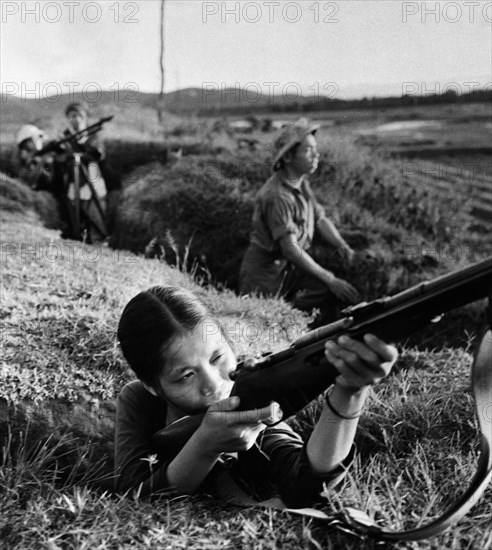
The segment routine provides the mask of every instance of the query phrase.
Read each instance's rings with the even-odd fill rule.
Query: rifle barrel
[[[369,303],[364,302],[343,310],[344,318],[325,326],[319,327],[303,335],[288,348],[266,357],[259,368],[268,367],[287,358],[287,353],[302,350],[306,352],[324,348],[325,341],[345,332],[351,336],[358,337],[366,332],[372,332],[386,339],[399,339],[425,326],[434,317],[478,300],[492,294],[492,257],[460,270],[440,276],[430,281],[425,281],[394,295],[375,300]],[[391,321],[388,321],[388,312],[391,312]]]
[[[398,339],[424,327],[435,317],[492,295],[492,257],[483,261],[458,271],[443,275],[431,281],[423,282],[391,297],[381,299],[364,306],[349,308],[343,312],[354,318],[354,323],[346,333],[356,335],[363,331],[373,332],[377,335],[384,336],[388,339]]]
[[[114,115],[109,116],[101,118],[100,120],[84,129],[73,133],[64,137],[57,141],[48,144],[40,150],[35,153],[35,156],[41,156],[49,152],[53,152],[61,145],[70,141],[76,140],[80,137],[86,134],[88,135],[92,135],[100,131],[104,123],[111,121],[114,117]]]

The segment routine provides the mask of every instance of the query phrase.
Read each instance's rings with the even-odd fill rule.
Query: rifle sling
[[[490,413],[492,390],[492,330],[488,329],[483,336],[476,351],[472,368],[472,389],[475,400],[475,409],[481,437],[481,450],[476,472],[472,479],[468,488],[463,494],[460,499],[453,504],[439,517],[426,525],[405,531],[394,531],[381,528],[363,512],[351,509],[346,509],[347,521],[350,526],[363,533],[385,540],[400,540],[411,541],[424,539],[437,535],[462,518],[478,500],[492,478],[492,435]]]
[[[425,525],[404,531],[397,531],[382,528],[364,512],[349,507],[345,508],[342,515],[329,516],[320,510],[311,508],[295,509],[289,509],[278,499],[272,499],[258,503],[244,497],[239,491],[235,492],[233,483],[228,486],[229,501],[234,504],[246,506],[256,506],[276,509],[321,520],[333,527],[356,536],[362,536],[367,535],[381,540],[402,541],[413,541],[425,539],[439,534],[462,518],[479,499],[492,477],[492,435],[490,414],[492,391],[492,332],[490,328],[484,335],[477,349],[472,368],[472,389],[475,400],[475,407],[481,438],[481,450],[476,472],[468,488],[463,494],[460,499],[453,504],[438,518]]]

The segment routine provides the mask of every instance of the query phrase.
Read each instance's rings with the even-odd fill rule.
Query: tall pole
[[[159,122],[162,122],[164,102],[164,87],[165,83],[164,62],[164,10],[165,0],[161,0],[160,21],[160,60],[159,58],[160,66],[160,73],[161,77],[160,86],[160,91],[158,101],[158,116]]]

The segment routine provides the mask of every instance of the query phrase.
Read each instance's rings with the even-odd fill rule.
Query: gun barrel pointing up
[[[97,122],[86,128],[73,133],[57,141],[49,143],[44,147],[40,150],[35,153],[35,156],[39,156],[56,151],[59,146],[63,144],[77,139],[85,135],[89,136],[94,134],[98,132],[102,129],[103,124],[110,121],[114,118],[114,115],[110,115],[110,116],[102,118]]]
[[[396,340],[405,337],[427,325],[433,318],[483,298],[492,297],[492,257],[481,262],[418,284],[392,296],[384,297],[368,303],[364,302],[343,310],[344,318],[333,323],[318,328],[302,336],[289,348],[295,351],[322,349],[328,339],[346,333],[358,338],[367,332],[371,332],[385,339]],[[271,365],[283,359],[287,349],[267,357],[266,364]]]

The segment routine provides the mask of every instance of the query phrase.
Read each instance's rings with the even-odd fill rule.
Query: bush
[[[106,140],[105,143],[107,155],[106,165],[110,174],[109,179],[113,178],[118,182],[123,179],[134,169],[141,166],[156,162],[163,164],[167,163],[173,151],[180,149],[183,155],[197,155],[212,154],[216,152],[216,148],[210,143],[204,143],[199,137],[185,137],[180,139],[172,138],[160,141],[139,141],[117,140]]]
[[[14,159],[14,144],[8,143],[0,143],[0,163],[2,167],[2,173],[7,175],[11,177],[15,177],[16,173],[16,169]]]
[[[191,263],[196,260],[203,269],[210,270],[215,280],[232,288],[236,287],[240,264],[244,250],[248,243],[253,201],[253,197],[241,179],[224,177],[209,158],[187,157],[186,162],[180,162],[168,168],[156,163],[147,168],[145,176],[142,172],[128,176],[133,182],[126,186],[116,216],[116,221],[111,243],[115,248],[127,248],[136,252],[143,252],[152,239],[157,238],[154,243],[170,263],[182,263],[183,256],[187,255]]]
[[[322,156],[318,170],[313,179],[313,185],[321,198],[325,197],[342,212],[349,203],[356,204],[360,211],[367,211],[385,219],[387,223],[418,233],[423,237],[441,242],[449,242],[465,230],[469,223],[470,204],[463,204],[462,198],[432,191],[428,181],[419,178],[414,174],[406,174],[401,163],[384,155],[381,151],[371,150],[346,140],[328,141],[328,152]]]
[[[46,191],[34,191],[25,184],[3,173],[0,173],[0,186],[1,208],[8,211],[15,212],[23,212],[27,210],[31,210],[38,214],[46,227],[54,229],[59,229],[62,225],[58,204],[54,196],[50,193]]]
[[[348,266],[332,248],[315,246],[319,263],[355,285],[364,301],[399,292],[426,278],[432,278],[463,263],[462,253],[451,254],[450,246],[459,248],[466,224],[462,214],[449,202],[441,203],[426,192],[422,182],[404,182],[394,162],[377,153],[341,140],[324,154],[319,170],[311,179],[314,192],[351,246],[361,253],[352,265]],[[187,156],[170,167],[157,163],[140,167],[132,172],[124,182],[125,191],[117,215],[113,246],[160,257],[187,270],[205,273],[207,278],[236,290],[240,263],[248,242],[255,193],[268,178],[270,171],[265,150],[254,153],[238,150],[233,153],[225,151],[214,156]],[[476,309],[460,316],[460,331],[465,326],[476,327]],[[454,340],[450,324],[445,331]],[[371,251],[370,256],[362,253],[367,249]]]
[[[136,252],[143,252],[152,240],[152,245],[146,249],[150,256],[161,256],[171,263],[182,265],[186,255],[188,262],[186,269],[195,261],[210,270],[214,279],[231,288],[236,289],[241,259],[249,241],[250,225],[255,193],[268,178],[270,171],[265,152],[254,155],[239,151],[233,154],[225,153],[214,156],[189,156],[172,166],[155,163],[137,168],[122,182],[125,189],[117,215],[112,245],[119,248],[128,248]],[[371,158],[365,150],[362,160],[347,145],[338,156],[336,164],[325,159],[313,182],[315,192],[353,247],[359,251],[370,247],[374,253],[369,259],[363,255],[351,266],[346,266],[334,250],[325,249],[319,260],[324,266],[350,281],[357,287],[365,299],[373,299],[384,294],[397,292],[418,281],[422,273],[438,267],[439,262],[422,253],[411,258],[404,256],[403,243],[408,241],[422,245],[425,240],[420,231],[432,225],[429,219],[416,220],[415,227],[395,227],[386,215],[391,209],[391,201],[378,195],[373,202],[369,201],[372,174],[388,182],[387,167],[380,159],[368,172]],[[354,178],[367,182],[364,193],[356,194],[350,186]],[[390,198],[395,189],[381,185],[381,194]],[[362,200],[365,192],[368,198]]]

